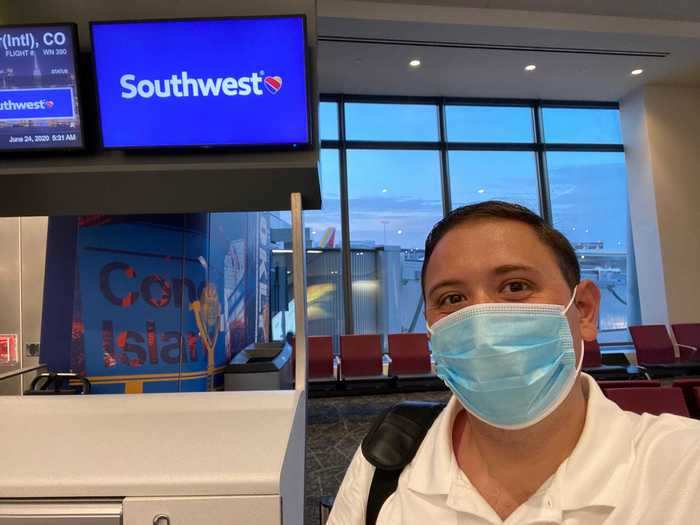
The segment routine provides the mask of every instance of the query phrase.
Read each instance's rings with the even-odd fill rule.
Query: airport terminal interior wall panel
[[[0,294],[4,302],[3,306],[0,310],[0,345],[8,345],[7,350],[0,349],[0,373],[37,365],[39,360],[38,356],[42,308],[47,217],[0,218],[0,245],[4,247],[0,252]],[[23,387],[22,378],[14,378],[0,382],[0,395],[18,395]],[[30,380],[31,375],[24,378],[24,385]]]

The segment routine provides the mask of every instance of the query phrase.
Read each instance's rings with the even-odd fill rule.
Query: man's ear
[[[580,335],[584,341],[592,341],[596,339],[597,335],[597,325],[600,303],[600,291],[596,284],[591,280],[585,279],[578,284],[576,291],[575,305],[578,311]]]

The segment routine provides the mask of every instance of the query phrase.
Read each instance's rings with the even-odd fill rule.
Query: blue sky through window
[[[442,213],[439,155],[437,151],[351,150],[347,152],[352,241],[383,243],[386,229],[388,243],[421,247],[425,234]],[[547,157],[551,201],[554,223],[574,242],[602,241],[606,249],[626,250],[626,236],[627,198],[625,162],[623,153],[579,152],[548,152]],[[492,199],[516,202],[540,213],[535,153],[525,151],[449,151],[449,167],[452,207]],[[429,104],[346,103],[347,140],[417,140],[438,141],[437,107]],[[452,140],[483,142],[495,141],[522,142],[532,141],[532,110],[526,107],[470,106],[446,106],[448,134]],[[548,136],[568,142],[613,143],[621,141],[618,111],[606,109],[543,108],[544,125]],[[336,239],[340,239],[340,200],[338,151],[324,149],[321,155],[323,211],[308,213],[317,241],[322,230],[333,227],[337,228]],[[337,102],[323,102],[320,108],[321,133],[324,139],[337,139]]]
[[[435,222],[442,218],[439,151],[394,150],[349,150],[347,155],[348,169],[348,194],[350,217],[350,242],[355,245],[393,245],[405,248],[423,248],[426,236]]]
[[[470,142],[481,142],[530,143],[534,142],[532,112],[531,107],[472,106],[448,106],[445,109],[447,141]]]
[[[439,141],[437,106],[428,104],[388,104],[366,103],[347,103],[345,107],[346,125],[346,140],[404,141]]]
[[[603,144],[621,144],[622,140],[619,119],[619,111],[615,109],[563,108],[546,108],[542,109],[544,129],[544,141],[552,143],[580,143]]]
[[[322,149],[320,157],[320,180],[322,196],[322,210],[309,210],[304,214],[305,227],[309,230],[313,247],[318,247],[323,240],[326,247],[340,247],[342,237],[340,207],[340,177],[339,152],[335,149]],[[332,246],[327,242],[332,239]]]
[[[320,102],[319,116],[320,140],[339,140],[338,108],[338,104],[334,102]]]
[[[535,156],[533,152],[507,151],[450,151],[449,158],[450,187],[453,208],[487,200],[500,200],[517,203],[539,213],[539,202]]]
[[[567,236],[572,243],[603,241],[604,250],[621,252],[627,250],[627,192],[624,153],[592,152],[548,152],[547,161],[554,226]]]

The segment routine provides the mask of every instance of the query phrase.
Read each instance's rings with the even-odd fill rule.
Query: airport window
[[[343,333],[343,298],[342,275],[340,190],[339,151],[335,149],[322,149],[320,159],[322,202],[322,209],[305,212],[304,217],[307,241],[307,311],[309,335],[331,335],[336,336]]]
[[[449,151],[449,168],[452,208],[488,200],[501,200],[520,204],[538,213],[540,212],[538,192],[536,160],[533,152],[521,151]]]
[[[446,133],[448,141],[471,142],[526,143],[534,143],[532,111],[532,107],[488,106],[464,105],[463,106],[447,105],[445,109]]]
[[[542,112],[544,127],[544,139],[545,143],[596,144],[621,144],[622,140],[619,122],[619,113],[618,109],[606,108],[602,109],[559,107],[543,107]]]
[[[334,102],[320,102],[319,119],[319,126],[320,130],[319,135],[321,140],[337,140],[339,131],[338,122],[338,104]]]
[[[340,201],[339,162],[339,151],[335,149],[322,149],[320,156],[320,180],[322,196],[322,209],[304,211],[304,227],[307,251],[307,315],[309,335],[339,335],[342,331],[344,319],[343,304]],[[273,240],[277,241],[272,254],[272,338],[279,340],[289,331],[293,330],[295,309],[291,273],[293,268],[291,249],[291,220],[290,211],[280,212],[272,226]],[[325,123],[321,114],[321,127]]]
[[[628,235],[626,174],[624,154],[616,152],[550,152],[546,155],[554,226],[565,234],[576,250],[583,278],[595,281],[601,290],[601,304],[599,316],[599,328],[604,331],[625,329],[627,325],[627,263]]]
[[[307,210],[304,215],[305,226],[308,230],[307,234],[310,241],[309,246],[313,248],[338,248],[341,244],[340,190],[339,157],[338,149],[322,149],[320,157],[320,180],[322,196],[322,210]]]
[[[525,101],[353,96],[324,96],[321,112],[322,146],[332,148],[339,185],[331,190],[325,177],[331,153],[322,155],[324,211],[307,213],[307,228],[312,225],[310,240],[316,246],[319,230],[332,225],[337,228],[338,248],[338,275],[345,266],[350,267],[351,279],[338,279],[345,315],[334,333],[389,333],[401,331],[424,332],[419,281],[425,235],[445,211],[465,204],[494,199],[519,203],[538,213],[566,234],[578,252],[584,278],[595,279],[602,291],[599,341],[608,343],[628,341],[628,311],[637,299],[628,295],[635,287],[626,279],[629,248],[626,175],[618,112],[616,104],[552,103]]]
[[[437,107],[431,104],[396,104],[374,103],[346,103],[345,108],[345,116],[346,136],[347,140],[388,141],[415,141],[419,142],[432,141],[437,141],[439,137]]]
[[[425,238],[432,227],[443,215],[440,182],[440,159],[438,151],[412,150],[352,150],[347,151],[347,167],[352,279],[353,306],[356,333],[424,332],[424,325],[414,313],[422,311],[422,296],[420,286],[420,272]]]

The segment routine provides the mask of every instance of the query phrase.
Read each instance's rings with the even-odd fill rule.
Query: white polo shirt
[[[605,396],[592,378],[582,373],[587,397],[587,415],[583,431],[573,452],[533,496],[513,512],[504,522],[478,492],[458,466],[452,447],[452,426],[461,406],[454,396],[429,430],[414,459],[402,472],[396,492],[385,501],[377,520],[377,525],[414,524],[427,525],[506,524],[562,523],[567,525],[582,524],[700,524],[700,421],[671,415],[653,416],[648,414],[640,415],[623,411]],[[337,495],[328,525],[361,525],[365,523],[366,506],[374,468],[357,450]]]

